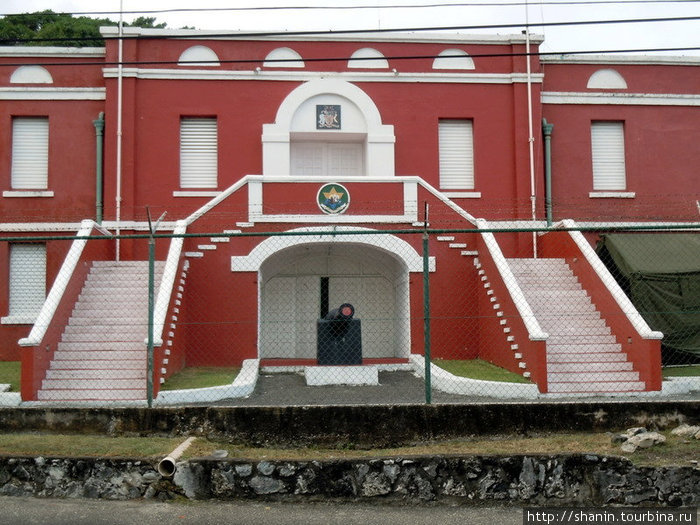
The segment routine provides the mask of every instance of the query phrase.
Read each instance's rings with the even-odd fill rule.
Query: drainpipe
[[[191,444],[195,438],[193,437],[189,437],[167,456],[160,461],[157,466],[157,469],[161,476],[169,478],[173,476],[176,470],[176,462],[184,452]]]
[[[104,127],[105,123],[104,118],[104,112],[100,112],[98,117],[93,123],[96,133],[96,223],[101,225],[103,218],[103,145]]]
[[[545,203],[547,227],[552,227],[552,184],[551,153],[551,136],[554,125],[549,123],[543,117],[542,122],[542,126],[544,137],[545,170]]]

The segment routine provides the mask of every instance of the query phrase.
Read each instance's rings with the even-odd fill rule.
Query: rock
[[[637,433],[628,438],[621,446],[621,451],[628,453],[634,453],[639,448],[649,448],[655,445],[665,443],[666,439],[663,435],[657,432],[644,432],[640,433]]]
[[[235,470],[237,475],[241,477],[247,477],[251,475],[252,473],[252,465],[250,464],[241,464],[235,466]]]
[[[638,447],[634,444],[628,441],[626,441],[626,442],[622,444],[621,449],[623,452],[630,453],[634,453],[637,449]]]
[[[257,469],[262,475],[267,476],[271,475],[274,472],[275,468],[274,464],[271,463],[267,461],[262,461],[257,465]]]
[[[611,436],[611,440],[612,444],[621,444],[625,442],[630,437],[625,434],[614,434]]]
[[[249,483],[250,487],[259,495],[272,494],[282,492],[284,492],[285,486],[283,482],[277,479],[265,476],[254,476]]]
[[[671,434],[684,437],[694,437],[698,440],[698,433],[700,433],[700,426],[693,426],[686,424],[682,424],[670,432]]]

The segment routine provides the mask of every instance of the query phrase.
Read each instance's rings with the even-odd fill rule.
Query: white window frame
[[[475,188],[473,130],[473,121],[469,119],[439,119],[438,124],[439,168],[439,186],[441,190],[464,190],[469,191]]]
[[[625,133],[623,121],[591,121],[591,148],[593,193],[610,193],[610,196],[619,196],[618,192],[625,192],[627,186],[625,158]]]
[[[46,295],[46,245],[41,243],[11,243],[9,249],[8,316],[2,318],[2,324],[34,324],[43,305]]]
[[[34,192],[48,189],[49,128],[49,117],[13,117],[12,122],[12,147],[11,186],[12,190]]]
[[[218,119],[214,117],[182,117],[180,121],[180,189],[210,189],[218,187]]]

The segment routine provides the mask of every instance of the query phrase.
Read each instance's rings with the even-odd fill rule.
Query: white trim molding
[[[683,106],[696,107],[700,106],[700,94],[668,94],[592,92],[542,92],[540,101],[544,104],[596,105],[637,105],[660,106]]]
[[[0,100],[102,100],[106,100],[106,88],[100,87],[0,87]]]
[[[199,191],[193,190],[195,191],[173,191],[173,197],[205,197],[209,198],[218,196],[222,192],[218,191]]]
[[[386,71],[356,71],[340,72],[251,70],[247,71],[217,70],[207,69],[123,68],[123,77],[151,80],[250,80],[305,82],[321,79],[335,79],[347,82],[354,82],[439,83],[484,84],[514,84],[527,83],[527,75],[523,73],[450,73]],[[104,78],[118,78],[117,68],[103,68]],[[542,84],[544,77],[543,73],[531,74],[531,82]]]
[[[623,198],[630,199],[635,198],[636,194],[635,192],[624,192],[602,191],[594,191],[589,193],[589,198]]]
[[[54,197],[54,191],[39,190],[33,191],[29,190],[27,191],[9,190],[7,191],[3,191],[3,197],[10,198],[34,198],[39,197],[41,198]]]

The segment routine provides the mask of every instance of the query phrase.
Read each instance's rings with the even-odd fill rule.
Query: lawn
[[[511,372],[486,361],[480,359],[464,360],[456,360],[434,359],[432,363],[456,376],[465,377],[475,379],[501,382],[522,383],[530,383],[532,382],[518,374]]]
[[[385,457],[405,457],[413,455],[471,455],[516,454],[541,455],[586,453],[590,454],[624,456],[638,465],[658,466],[669,465],[687,465],[700,456],[700,440],[684,438],[672,435],[669,431],[662,431],[668,440],[665,444],[646,449],[640,449],[632,454],[624,454],[618,445],[612,444],[609,433],[553,433],[529,436],[498,436],[419,443],[406,447],[363,449],[307,447],[298,448],[250,447],[228,442],[211,441],[204,438],[197,438],[183,455],[183,459],[212,456],[214,451],[227,450],[229,458],[251,461],[269,460],[273,461],[296,460],[301,461]],[[21,455],[52,457],[119,457],[146,458],[163,457],[177,447],[186,438],[140,437],[110,437],[106,436],[33,433],[15,434],[0,434],[0,455],[16,456]]]
[[[239,372],[241,367],[186,367],[172,376],[162,385],[161,390],[174,390],[204,388],[231,384]]]
[[[700,376],[700,365],[686,365],[682,366],[678,366],[668,367],[663,368],[663,378],[674,377],[687,377]]]
[[[21,363],[18,361],[0,361],[0,384],[10,384],[10,391],[18,392],[20,388],[20,377]]]

